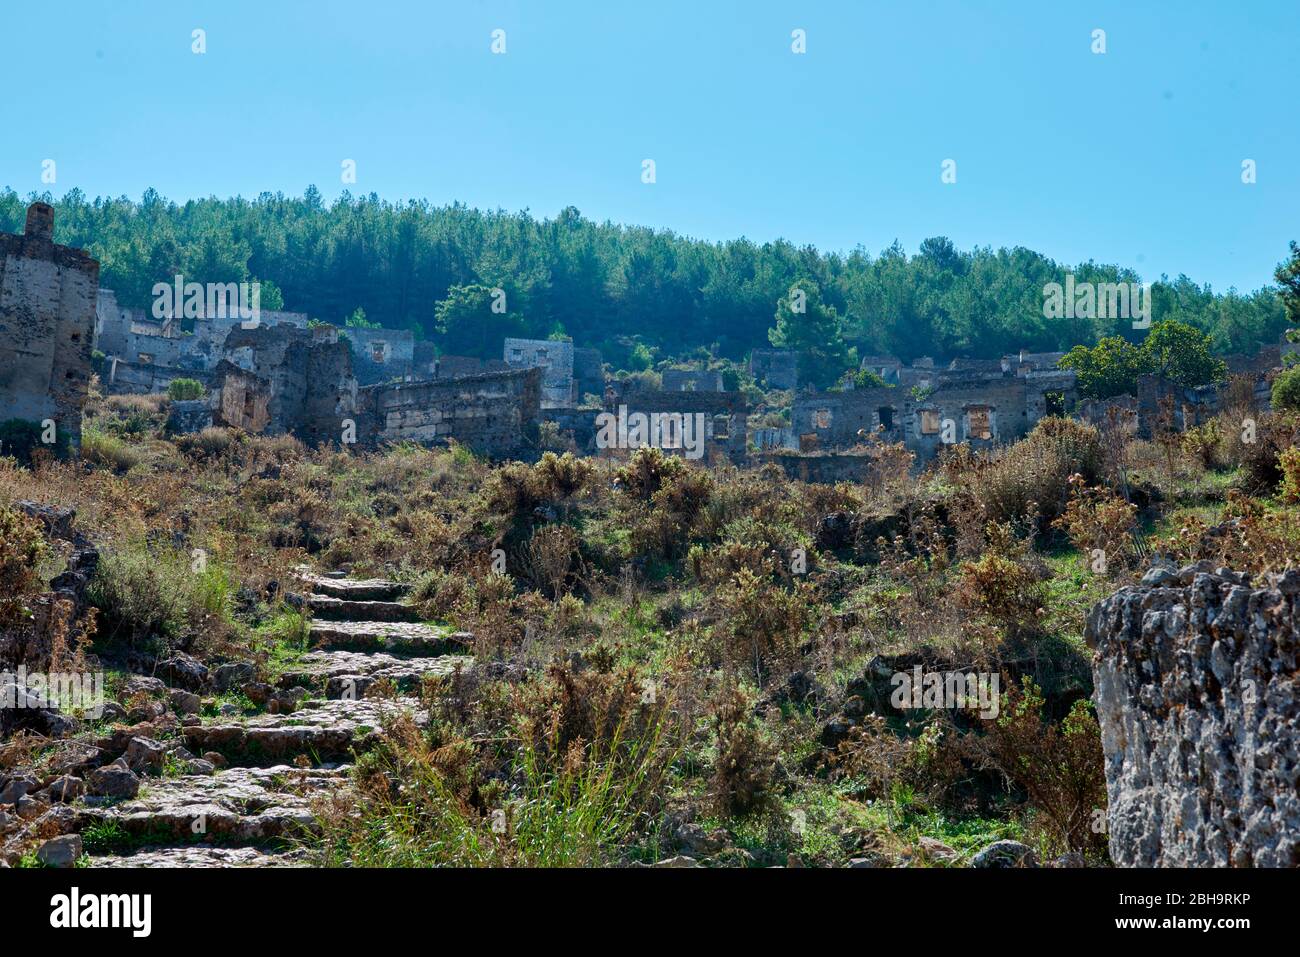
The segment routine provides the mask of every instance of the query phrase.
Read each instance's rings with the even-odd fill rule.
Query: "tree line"
[[[1072,273],[1077,282],[1124,283],[1139,280],[1130,269],[1090,262],[1069,267],[1024,247],[959,251],[946,237],[927,238],[911,256],[897,243],[879,252],[830,253],[780,240],[704,242],[663,230],[591,221],[570,206],[553,218],[416,201],[402,204],[347,194],[330,204],[311,186],[302,197],[265,193],[256,198],[200,199],[176,204],[149,189],[137,203],[124,197],[88,199],[75,189],[60,199],[0,191],[0,230],[21,232],[27,202],[42,198],[56,207],[56,242],[86,249],[101,262],[101,280],[126,305],[150,307],[152,286],[180,274],[199,282],[261,281],[271,301],[339,325],[359,314],[385,327],[409,329],[454,354],[499,355],[501,336],[562,337],[600,348],[614,368],[643,369],[662,359],[704,354],[736,359],[772,342],[798,348],[814,378],[832,380],[863,355],[996,357],[1016,350],[1061,351],[1116,335],[1137,344],[1144,336],[1126,319],[1044,317],[1044,287]],[[1182,275],[1154,283],[1151,307],[1156,320],[1177,320],[1206,333],[1219,353],[1250,352],[1277,341],[1288,320],[1275,289],[1219,293]],[[811,294],[813,310],[791,309],[790,296],[797,287]]]

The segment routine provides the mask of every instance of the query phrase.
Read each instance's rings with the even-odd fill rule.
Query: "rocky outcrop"
[[[1095,696],[1106,762],[1110,854],[1120,866],[1300,866],[1300,691],[1300,570],[1259,580],[1204,562],[1181,569],[1153,567],[1138,586],[1124,588],[1092,609],[1086,639],[1094,649]]]

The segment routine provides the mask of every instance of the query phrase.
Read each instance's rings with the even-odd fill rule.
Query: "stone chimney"
[[[54,219],[54,210],[50,205],[36,201],[28,208],[26,217],[25,234],[26,238],[36,238],[52,242]]]

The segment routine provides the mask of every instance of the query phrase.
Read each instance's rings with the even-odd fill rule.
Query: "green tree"
[[[1284,305],[1288,319],[1292,324],[1300,323],[1300,244],[1293,240],[1289,244],[1290,254],[1288,259],[1278,265],[1275,272],[1275,278],[1281,287],[1278,294]]]
[[[1137,378],[1143,370],[1143,359],[1140,349],[1120,336],[1103,338],[1095,347],[1076,345],[1059,362],[1059,367],[1076,370],[1078,392],[1089,398],[1107,398],[1135,391]]]
[[[800,380],[824,389],[836,381],[851,362],[850,352],[844,338],[844,324],[835,307],[823,303],[820,286],[812,280],[799,279],[777,303],[776,326],[769,330],[769,340],[773,346],[794,350],[798,356]]]
[[[1136,391],[1138,377],[1143,374],[1156,374],[1182,386],[1194,387],[1222,380],[1226,375],[1226,364],[1211,353],[1212,341],[1210,336],[1187,324],[1173,320],[1164,320],[1153,325],[1140,347],[1118,336],[1103,338],[1095,347],[1076,345],[1061,359],[1059,366],[1076,370],[1079,392],[1089,398],[1107,398]]]
[[[1187,324],[1171,320],[1164,320],[1153,325],[1141,347],[1143,371],[1161,376],[1185,387],[1194,387],[1220,381],[1226,377],[1226,363],[1213,355],[1210,336]]]
[[[1278,375],[1274,382],[1272,393],[1272,408],[1277,411],[1291,411],[1300,412],[1300,366],[1293,366]]]
[[[526,331],[521,317],[506,311],[494,311],[494,304],[503,301],[490,287],[473,284],[465,286],[453,286],[435,308],[436,327],[444,354],[475,356],[481,358],[500,358],[503,340],[508,337],[523,337]]]

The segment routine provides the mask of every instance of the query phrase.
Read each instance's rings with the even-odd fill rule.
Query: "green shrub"
[[[81,449],[82,458],[87,462],[122,472],[127,471],[139,461],[139,454],[119,437],[92,427],[83,430]]]
[[[99,610],[97,639],[154,652],[190,645],[198,633],[210,634],[218,627],[230,627],[234,588],[226,569],[208,558],[200,563],[182,551],[135,542],[102,555],[88,594],[90,602]]]
[[[31,455],[34,450],[43,446],[42,437],[43,430],[40,423],[17,418],[0,421],[0,455],[11,457],[24,464],[31,462]],[[66,448],[66,437],[62,442],[57,443],[58,449]],[[62,438],[56,432],[56,438]]]
[[[1300,412],[1300,366],[1292,366],[1278,375],[1274,382],[1272,393],[1272,408],[1276,411],[1295,411]]]
[[[170,382],[167,389],[167,397],[173,401],[195,400],[203,397],[205,390],[201,382],[190,378],[179,378]]]

